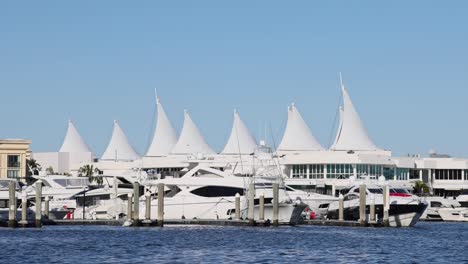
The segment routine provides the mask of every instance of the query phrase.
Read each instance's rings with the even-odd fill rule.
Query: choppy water
[[[225,263],[244,262],[267,263],[273,262],[344,263],[468,263],[468,223],[420,223],[414,228],[363,228],[310,226],[269,228],[183,226],[167,226],[163,228],[135,228],[87,226],[49,226],[40,230],[30,229],[13,229],[0,228],[0,263],[153,263],[169,262],[174,263],[198,262]]]

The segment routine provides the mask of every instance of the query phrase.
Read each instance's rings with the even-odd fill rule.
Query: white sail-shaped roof
[[[257,144],[255,139],[247,127],[241,119],[237,111],[234,111],[234,118],[233,125],[230,136],[226,145],[221,153],[224,154],[250,154],[254,152]]]
[[[293,103],[288,109],[288,119],[285,131],[283,137],[277,151],[315,151],[324,150],[324,149],[311,133],[310,129]]]
[[[207,143],[203,137],[201,133],[195,124],[192,120],[187,111],[184,111],[184,122],[182,130],[179,139],[174,147],[171,152],[173,154],[185,154],[189,155],[194,154],[216,154],[212,149]]]
[[[79,133],[71,120],[68,121],[68,126],[66,134],[64,140],[60,149],[59,152],[80,153],[91,152],[91,151],[86,143]]]
[[[334,147],[337,143],[341,133],[343,121],[343,108],[341,105],[339,108],[339,124],[335,138],[334,142],[333,143],[331,148],[333,149]]]
[[[109,143],[106,149],[101,158],[101,160],[105,160],[128,161],[132,161],[136,160],[140,158],[134,149],[130,144],[127,137],[123,131],[120,127],[117,121],[114,122],[113,132]]]
[[[337,138],[335,143],[331,149],[334,150],[343,150],[347,151],[350,150],[373,151],[380,150],[373,142],[370,138],[344,86],[342,84],[343,104],[343,111],[341,121],[340,130],[338,131]]]
[[[168,118],[158,98],[157,99],[157,123],[154,134],[152,142],[147,152],[146,156],[151,156],[156,157],[167,156],[171,151],[174,147],[177,142],[177,136],[176,132]]]

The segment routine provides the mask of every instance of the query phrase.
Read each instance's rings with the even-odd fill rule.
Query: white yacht
[[[449,221],[464,222],[468,222],[468,208],[464,207],[459,207],[457,208],[440,208],[438,212],[443,221]]]
[[[338,201],[338,197],[330,195],[321,194],[313,192],[309,192],[295,189],[287,185],[286,184],[286,189],[289,196],[293,199],[299,198],[302,202],[308,206],[311,211],[315,213],[319,216],[326,214],[326,209],[329,205],[329,204],[333,202]],[[325,208],[325,211],[322,209]]]
[[[98,219],[102,220],[117,219],[123,218],[127,214],[128,194],[133,194],[133,185],[134,179],[130,176],[103,176],[106,182],[105,186],[89,190],[83,191],[71,197],[76,201],[76,208],[73,213],[73,219],[83,219],[94,220]],[[140,194],[143,194],[143,187],[141,187]]]
[[[421,199],[426,202],[427,202],[428,206],[424,212],[421,217],[422,220],[442,220],[441,215],[440,217],[439,210],[440,210],[444,208],[456,208],[460,207],[460,203],[453,199],[449,199],[442,197],[434,196],[431,196],[427,197],[422,197]]]
[[[157,189],[156,184],[160,183],[164,183],[165,187],[164,208],[164,217],[167,219],[232,219],[235,211],[235,197],[238,193],[241,198],[241,218],[247,219],[248,203],[247,197],[248,187],[252,180],[255,185],[255,220],[258,220],[259,214],[258,210],[259,204],[259,196],[263,193],[265,200],[265,220],[272,220],[273,213],[272,202],[272,180],[265,177],[245,177],[235,176],[231,173],[199,165],[189,171],[180,178],[169,178],[158,180],[148,181],[144,184],[149,186],[153,201],[152,202],[151,219],[157,219]],[[295,224],[300,220],[300,216],[305,207],[303,203],[297,203],[291,200],[287,193],[283,185],[279,192],[279,222]],[[144,219],[145,215],[144,204],[140,205],[140,218]]]
[[[390,192],[389,199],[390,199],[389,218],[389,225],[395,227],[403,227],[414,226],[419,220],[422,214],[427,207],[427,203],[423,202],[417,197],[410,194],[397,194]],[[359,197],[360,187],[355,185],[344,197],[344,220],[359,220]],[[374,202],[378,221],[382,221],[384,208],[383,207],[383,189],[379,186],[371,186],[366,186],[366,214],[369,214],[370,206]],[[338,214],[339,202],[332,202],[328,208],[328,213],[327,217],[330,219],[338,219]]]
[[[461,193],[456,199],[460,204],[460,206],[465,207],[467,207],[468,209],[468,189],[464,190],[462,190]]]
[[[35,177],[42,182],[42,194],[43,200],[47,197],[49,197],[49,219],[63,219],[70,211],[76,209],[76,201],[72,197],[72,196],[85,190],[90,184],[90,183],[87,177],[78,177],[59,175],[50,175],[46,176]],[[28,199],[35,199],[36,189],[35,191],[36,185],[32,184],[25,189]]]
[[[456,198],[456,202],[460,205],[459,207],[453,206],[446,208],[442,208],[438,210],[439,214],[443,221],[451,221],[464,222],[468,222],[468,190],[462,190],[461,194]]]

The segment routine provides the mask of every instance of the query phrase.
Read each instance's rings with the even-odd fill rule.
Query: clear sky
[[[63,139],[68,118],[72,119],[90,147],[99,155],[103,152],[111,134],[113,120],[117,119],[139,153],[146,152],[155,122],[154,88],[157,88],[166,111],[177,130],[181,129],[184,109],[188,110],[211,146],[217,150],[222,148],[230,133],[233,108],[237,109],[254,134],[260,137],[267,126],[269,142],[281,140],[287,116],[287,105],[294,101],[322,145],[328,146],[336,127],[339,96],[338,72],[342,71],[346,86],[363,121],[376,144],[397,154],[416,153],[426,154],[431,148],[458,156],[468,156],[468,1],[272,1],[0,1],[0,138],[24,138],[33,140],[32,151],[57,151]]]

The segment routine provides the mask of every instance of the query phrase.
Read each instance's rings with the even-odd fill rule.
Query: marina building
[[[27,173],[27,161],[30,157],[31,152],[30,149],[31,141],[22,139],[0,139],[0,178],[6,178],[22,180],[26,179]]]

